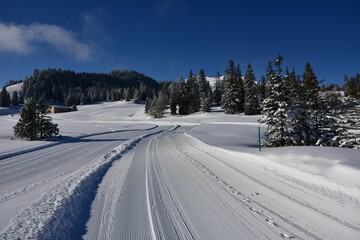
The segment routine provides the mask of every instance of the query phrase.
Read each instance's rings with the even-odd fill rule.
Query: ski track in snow
[[[60,178],[61,182],[54,186],[28,208],[24,209],[0,235],[0,239],[31,239],[35,238],[44,239],[61,239],[66,238],[71,239],[71,231],[74,231],[76,220],[81,211],[81,202],[90,200],[88,195],[97,185],[99,180],[108,170],[114,161],[120,158],[122,154],[130,149],[143,138],[163,131],[161,130],[154,132],[149,131],[147,134],[132,139],[121,145],[97,160],[81,166],[73,170],[40,181],[15,191],[0,196],[0,203],[11,199],[15,197],[31,191],[43,184],[48,184],[50,180]],[[156,126],[147,130],[155,130]],[[26,166],[26,161],[22,163]]]

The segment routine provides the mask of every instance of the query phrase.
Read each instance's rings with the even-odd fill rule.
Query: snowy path
[[[118,146],[142,135],[160,130],[149,125],[152,130],[135,128],[126,130],[119,132],[110,132],[102,134],[95,134],[72,142],[64,143],[5,159],[0,161],[0,232],[3,232],[7,226],[14,226],[15,221],[27,221],[21,217],[27,210],[31,212],[36,208],[43,211],[47,209],[45,205],[48,204],[46,200],[50,199],[53,194],[55,199],[62,199],[63,196],[55,196],[55,186],[64,191],[56,194],[64,194],[67,190],[63,187],[68,184],[68,191],[72,191],[84,177],[83,175],[90,172],[105,161],[104,156]],[[58,203],[52,203],[55,209]],[[36,220],[43,224],[42,219]],[[27,227],[33,227],[30,223]],[[48,199],[44,199],[47,195]]]
[[[244,154],[239,157],[229,153],[202,143],[183,133],[183,128],[176,131],[167,131],[144,139],[111,167],[101,183],[91,209],[85,239],[282,239],[359,239],[360,233],[359,210],[354,206],[342,206],[333,199],[325,197],[281,177],[272,175],[269,169],[260,167],[253,162],[251,154]]]

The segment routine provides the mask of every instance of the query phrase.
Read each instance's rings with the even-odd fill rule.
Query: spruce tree
[[[304,100],[304,105],[310,116],[309,120],[313,122],[310,124],[315,126],[314,129],[309,129],[306,141],[306,145],[312,145],[317,144],[328,145],[332,137],[333,133],[332,129],[334,124],[332,120],[328,116],[327,108],[324,106],[328,103],[324,103],[320,96],[319,87],[319,82],[309,62],[308,64],[307,62],[303,76],[303,86],[304,94],[303,92]]]
[[[189,95],[187,85],[184,79],[183,80],[182,76],[178,82],[178,98],[179,114],[182,115],[189,114],[190,112],[190,108]]]
[[[257,85],[258,89],[259,101],[261,104],[266,97],[266,80],[265,76],[262,76],[260,81],[259,81]]]
[[[242,112],[244,108],[244,99],[243,82],[241,74],[240,67],[239,66],[235,67],[234,63],[231,59],[228,63],[228,66],[225,72],[224,81],[224,90],[222,95],[221,104],[226,114],[234,114]]]
[[[200,98],[198,82],[196,77],[193,73],[191,69],[186,83],[188,91],[189,109],[189,113],[193,113],[199,111],[200,107]]]
[[[236,68],[236,79],[237,85],[236,83],[237,93],[237,99],[238,111],[240,112],[244,112],[245,97],[244,84],[244,83],[240,67],[239,63]]]
[[[147,97],[145,103],[145,113],[149,113],[152,101],[153,100],[149,97]]]
[[[14,91],[12,95],[12,101],[11,99],[12,105],[14,105],[15,106],[19,104],[19,99],[18,92],[16,91]]]
[[[221,77],[219,72],[218,71],[215,78],[214,95],[214,99],[215,103],[219,105],[221,103],[221,99],[223,92],[223,80],[221,80]]]
[[[1,91],[0,94],[0,107],[8,107],[10,106],[9,95],[7,91],[5,86],[4,86]]]
[[[176,115],[177,111],[178,102],[179,96],[178,91],[178,82],[174,82],[169,85],[170,98],[170,109],[171,115]]]
[[[346,74],[344,81],[344,89],[345,95],[351,98],[358,99],[360,99],[360,75],[359,73],[354,76],[349,78]]]
[[[259,100],[255,77],[253,71],[251,64],[249,62],[245,76],[244,81],[245,101],[245,115],[255,115],[260,113]]]
[[[303,81],[304,97],[306,101],[307,110],[308,109],[314,111],[319,110],[320,106],[319,87],[319,82],[310,64],[311,63],[307,63],[305,67],[305,70],[303,76]]]
[[[286,125],[287,104],[283,95],[282,82],[283,78],[282,73],[282,69],[281,67],[283,59],[280,54],[276,59],[274,64],[277,68],[277,72],[273,71],[271,63],[269,63],[267,74],[267,97],[263,103],[263,110],[264,116],[260,121],[267,124],[267,129],[265,133],[267,145],[273,147],[284,146],[291,142],[289,138],[290,132]]]
[[[29,101],[22,109],[20,115],[20,119],[14,127],[14,133],[15,137],[22,139],[31,140],[37,140],[48,139],[56,136],[59,134],[59,130],[57,124],[52,123],[51,118],[42,113],[40,107],[37,103],[33,101]]]
[[[209,93],[211,90],[210,86],[207,80],[206,81],[206,76],[204,71],[202,68],[199,73],[198,82],[199,89],[200,103],[200,107],[203,112],[209,112],[211,108],[210,103],[211,105],[211,94]]]

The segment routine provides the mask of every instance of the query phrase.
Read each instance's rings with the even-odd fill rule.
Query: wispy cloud
[[[90,44],[88,44],[77,39],[74,33],[61,27],[61,26],[45,24],[35,23],[28,25],[21,25],[2,23],[0,21],[0,51],[7,52],[14,52],[20,55],[30,54],[34,52],[38,43],[44,43],[54,47],[62,53],[75,58],[80,61],[86,61],[90,60],[93,54]]]
[[[183,0],[159,0],[157,3],[157,12],[158,16],[160,16],[165,17],[174,12],[181,13],[187,10],[187,3]]]

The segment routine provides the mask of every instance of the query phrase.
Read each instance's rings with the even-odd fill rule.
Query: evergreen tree
[[[224,81],[224,89],[221,101],[222,108],[223,108],[226,114],[231,114],[240,113],[244,108],[244,97],[243,82],[241,74],[240,67],[235,67],[234,63],[231,59],[228,63],[228,66],[225,72]]]
[[[12,105],[14,105],[15,106],[19,104],[19,99],[18,92],[16,91],[14,91],[12,95],[12,101],[11,99]]]
[[[354,76],[349,78],[346,74],[344,81],[344,89],[346,96],[356,99],[360,99],[360,73],[359,73]]]
[[[214,95],[214,99],[215,103],[219,105],[221,102],[221,97],[223,93],[223,81],[221,79],[220,74],[218,71],[215,78]]]
[[[41,107],[33,101],[29,101],[22,109],[20,115],[20,119],[14,127],[14,134],[17,138],[31,140],[37,140],[48,139],[54,137],[58,135],[59,131],[57,124],[52,124],[51,118],[41,113]]]
[[[237,90],[237,99],[238,111],[240,112],[244,112],[245,97],[244,84],[244,83],[240,67],[239,63],[236,68],[236,78],[237,82],[236,86]]]
[[[182,76],[178,82],[178,98],[179,114],[182,115],[189,114],[190,112],[190,106],[188,90],[187,85],[184,79],[183,80]]]
[[[22,104],[24,103],[24,96],[23,91],[19,91],[19,103],[23,103]]]
[[[211,94],[209,93],[211,90],[210,86],[207,80],[206,81],[206,77],[205,73],[203,69],[201,69],[199,73],[198,81],[200,100],[200,107],[203,112],[209,112],[211,108],[210,103],[211,105]]]
[[[10,106],[10,102],[9,95],[7,91],[5,86],[4,85],[0,93],[0,107],[8,107]]]
[[[319,87],[319,82],[312,68],[311,67],[310,63],[306,63],[305,70],[303,76],[303,80],[304,98],[306,99],[306,103],[307,109],[315,111],[319,109],[320,108]]]
[[[249,62],[245,76],[244,80],[245,100],[245,115],[255,115],[260,113],[259,100],[255,77],[253,71],[251,64]]]
[[[186,83],[187,83],[189,107],[189,113],[193,113],[199,111],[200,105],[200,99],[198,82],[192,71],[193,70],[190,70],[188,78]]]
[[[262,76],[261,80],[262,81],[258,82],[258,90],[259,100],[261,104],[263,101],[266,97],[266,80],[265,76]]]
[[[147,97],[145,103],[145,113],[149,113],[150,112],[151,102],[152,104],[152,99],[149,97]]]
[[[269,63],[267,74],[267,97],[263,103],[263,110],[264,116],[260,121],[267,124],[267,129],[265,133],[267,145],[273,147],[284,146],[291,142],[289,135],[291,135],[291,129],[286,129],[286,124],[287,104],[285,98],[283,94],[282,83],[283,78],[282,75],[282,69],[281,67],[283,59],[280,54],[275,61],[275,66],[278,68],[276,73],[272,69],[271,63]]]
[[[275,76],[275,71],[273,69],[271,60],[270,62],[269,60],[268,65],[265,78],[266,79],[265,83],[266,89],[265,94],[267,98],[269,96],[272,89],[271,88],[273,84],[274,83],[270,81],[272,81],[274,76]]]
[[[165,112],[166,108],[166,101],[167,103],[166,97],[167,99],[166,92],[164,91],[160,91],[160,93],[158,97],[155,97],[151,104],[150,113],[154,118],[160,118],[164,117]]]
[[[177,111],[178,102],[179,98],[178,89],[178,82],[174,82],[169,85],[170,98],[170,109],[171,115],[176,115]]]

